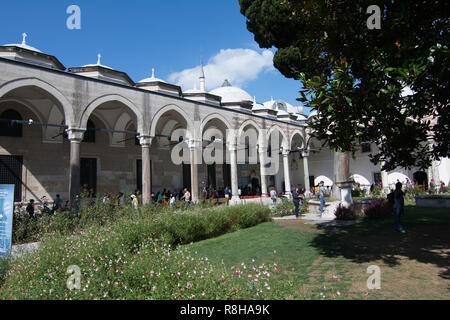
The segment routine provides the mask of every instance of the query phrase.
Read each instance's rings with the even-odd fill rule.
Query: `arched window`
[[[90,120],[88,120],[87,125],[87,129],[85,133],[84,134],[83,142],[91,143],[95,143],[96,136],[95,133],[95,124]]]
[[[0,119],[3,119],[0,123],[0,136],[18,137],[22,137],[22,124],[20,123],[9,121],[7,120],[23,120],[21,116],[17,111],[11,109],[5,111],[0,114]]]

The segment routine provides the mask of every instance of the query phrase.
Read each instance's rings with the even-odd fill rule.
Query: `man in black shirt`
[[[29,202],[29,203],[26,208],[27,213],[29,214],[30,218],[34,218],[34,201],[32,198]]]
[[[302,218],[299,215],[299,208],[300,196],[299,189],[300,188],[296,187],[293,192],[292,194],[294,206],[295,208],[295,212],[296,218]]]

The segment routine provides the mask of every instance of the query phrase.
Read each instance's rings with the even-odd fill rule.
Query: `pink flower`
[[[338,290],[337,292],[337,296],[340,297],[341,295],[341,294]]]
[[[367,298],[369,295],[368,291],[364,296],[364,298]]]

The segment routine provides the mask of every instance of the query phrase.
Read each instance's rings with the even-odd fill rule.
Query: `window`
[[[95,131],[95,127],[94,123],[90,120],[88,120],[87,125],[87,129],[85,133],[84,134],[83,142],[91,143],[95,143],[96,135]]]
[[[21,116],[17,111],[13,110],[7,110],[2,113],[1,112],[0,118],[3,119],[0,123],[0,136],[17,137],[22,137],[22,133],[23,129],[22,125],[23,124],[12,121],[7,121],[10,120],[23,120]]]
[[[22,197],[22,168],[23,158],[22,156],[18,156],[0,155],[0,184],[14,184],[14,202],[20,202]]]
[[[370,153],[371,151],[371,147],[370,143],[362,143],[361,146],[361,152],[364,153]]]
[[[382,182],[381,173],[382,172],[375,172],[373,173],[374,181],[377,185],[378,184]]]

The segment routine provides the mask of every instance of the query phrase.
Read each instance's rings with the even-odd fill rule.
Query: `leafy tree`
[[[267,48],[275,47],[274,65],[284,76],[301,80],[300,101],[317,111],[318,117],[311,123],[316,137],[327,142],[332,149],[354,153],[362,142],[374,142],[379,146],[378,151],[370,156],[374,163],[382,162],[386,171],[399,166],[409,168],[415,166],[428,167],[432,160],[450,156],[448,104],[449,106],[449,32],[450,24],[448,2],[425,0],[421,1],[395,0],[333,0],[239,0],[242,14],[247,18],[247,27],[253,34],[260,47]],[[374,17],[367,9],[375,3],[380,9],[381,29],[369,29],[368,24]],[[405,87],[410,89],[409,95],[405,95]]]

